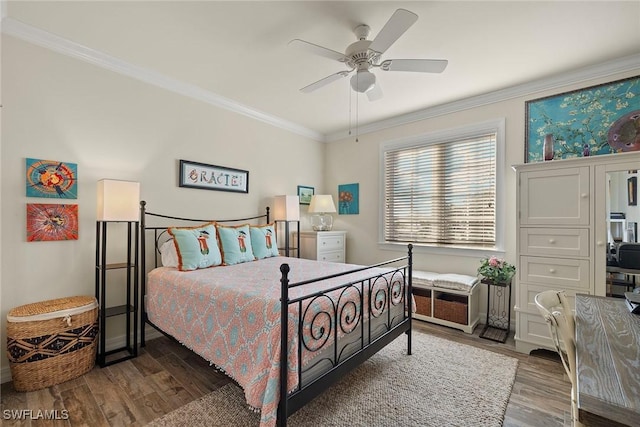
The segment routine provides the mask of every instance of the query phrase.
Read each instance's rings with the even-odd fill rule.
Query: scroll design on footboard
[[[303,376],[308,375],[307,381],[302,381],[298,384],[303,387],[308,381],[312,381],[318,371],[326,371],[337,366],[355,353],[366,347],[373,341],[405,319],[406,287],[404,269],[398,269],[338,287],[330,292],[309,296],[298,302],[298,308],[305,307],[296,321],[301,344],[298,355],[299,364],[298,369]]]
[[[289,309],[281,309],[281,325],[289,325],[281,328],[280,355],[297,355],[295,363],[287,357],[280,357],[280,397],[277,420],[279,426],[287,426],[287,417],[307,402],[402,334],[407,335],[407,355],[411,355],[412,269],[412,245],[408,245],[408,256],[315,279],[289,283],[289,264],[281,264],[281,303]],[[290,290],[327,280],[327,286],[323,291],[308,293],[296,291],[297,296],[290,298]],[[332,287],[332,280],[363,272],[364,277]],[[290,374],[297,376],[297,386],[289,388]]]

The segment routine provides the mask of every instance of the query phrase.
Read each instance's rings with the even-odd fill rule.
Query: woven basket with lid
[[[17,391],[31,391],[47,387],[73,379],[91,370],[95,364],[98,330],[98,304],[93,296],[74,296],[28,304],[14,308],[7,314],[7,352],[14,386]]]

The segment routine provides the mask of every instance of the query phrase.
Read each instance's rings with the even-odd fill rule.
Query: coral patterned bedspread
[[[287,262],[291,268],[289,279],[293,283],[350,270],[361,266],[314,261],[296,258],[274,257],[246,263],[185,272],[178,271],[174,268],[159,267],[151,271],[148,278],[146,308],[149,320],[164,331],[232,377],[243,388],[248,405],[261,410],[261,427],[275,425],[279,398],[280,324],[280,264]],[[386,271],[380,268],[291,289],[290,298],[353,280],[358,276],[365,277]],[[290,340],[288,388],[293,391],[297,385],[297,353],[290,350],[298,344],[294,340]],[[294,337],[295,324],[290,320],[288,327],[290,337]]]

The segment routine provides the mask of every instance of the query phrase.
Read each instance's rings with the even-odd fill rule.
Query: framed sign
[[[180,160],[179,183],[180,187],[194,188],[212,190],[248,193],[249,189],[249,172],[243,170],[213,165],[185,160]]]
[[[640,119],[640,76],[624,79],[538,99],[527,101],[525,107],[525,162],[536,162],[546,160],[590,156],[640,150],[640,129],[636,124]],[[547,154],[544,153],[546,143]]]

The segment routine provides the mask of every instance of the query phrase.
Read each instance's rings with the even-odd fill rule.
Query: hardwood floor
[[[207,362],[184,347],[163,337],[149,341],[139,357],[104,368],[97,367],[82,377],[46,389],[24,393],[15,392],[11,383],[2,384],[0,400],[1,426],[86,426],[90,427],[107,426],[141,426],[189,402],[206,394],[230,381],[227,377],[209,366]],[[452,329],[415,320],[414,330],[427,333],[517,358],[519,362],[516,378],[505,416],[504,426],[570,426],[570,383],[559,360],[553,352],[542,352],[531,356],[514,352],[513,336],[504,344],[493,342],[479,337],[480,327],[471,335]],[[55,410],[58,420],[30,419]],[[22,419],[11,419],[12,410],[31,410],[31,417],[24,412]]]

